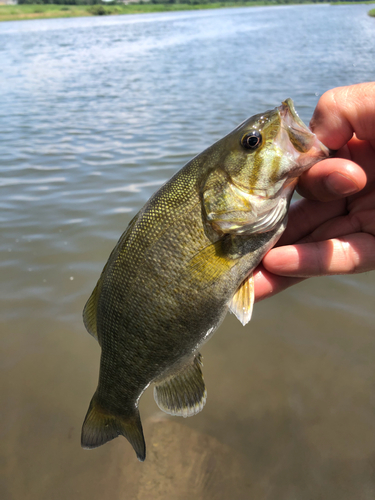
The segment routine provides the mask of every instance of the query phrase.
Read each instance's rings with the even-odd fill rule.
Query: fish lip
[[[283,124],[288,122],[288,118],[290,118],[300,126],[307,132],[308,132],[312,135],[315,135],[301,119],[295,109],[293,100],[291,98],[287,98],[277,109],[278,109],[281,118],[282,128],[288,128]],[[326,156],[330,158],[334,157],[338,150],[333,150],[325,146],[323,150]],[[288,113],[290,115],[287,119]]]
[[[281,129],[288,133],[288,131],[300,132],[310,135],[311,147],[302,154],[309,156],[314,152],[314,154],[318,154],[323,159],[332,157],[334,153],[333,151],[323,144],[301,119],[295,109],[293,101],[291,98],[287,98],[277,109],[278,110],[281,122]],[[299,159],[301,155],[289,141],[286,141],[283,146],[295,159]]]
[[[291,129],[298,131],[299,129],[303,132],[311,136],[312,139],[315,135],[301,119],[295,109],[293,100],[291,98],[287,98],[278,108],[277,107],[281,121],[281,127],[285,130]]]
[[[281,120],[282,118],[282,123],[287,122],[291,119],[292,122],[296,123],[300,126],[307,132],[313,135],[313,133],[306,125],[301,119],[295,109],[293,100],[291,98],[287,98],[286,100],[282,102],[281,106],[277,108],[280,114]]]

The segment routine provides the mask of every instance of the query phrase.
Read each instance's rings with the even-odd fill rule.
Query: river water
[[[291,96],[302,119],[308,122],[319,96],[329,88],[375,79],[375,20],[366,15],[370,5],[308,5],[296,6],[245,8],[123,16],[0,23],[0,123],[1,145],[0,163],[1,339],[1,470],[0,497],[5,500],[89,499],[138,500],[182,499],[254,500],[375,499],[375,294],[374,273],[310,280],[256,306],[253,319],[245,329],[231,314],[203,350],[208,399],[204,412],[187,420],[162,415],[153,401],[151,390],[145,392],[140,403],[149,456],[144,464],[138,463],[128,442],[122,437],[90,453],[80,449],[80,428],[98,378],[99,347],[82,326],[81,311],[115,242],[136,212],[162,183],[194,156],[252,114],[272,108]]]

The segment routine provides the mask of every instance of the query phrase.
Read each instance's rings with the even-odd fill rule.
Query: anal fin
[[[203,408],[206,402],[207,394],[201,368],[202,366],[201,355],[199,352],[190,363],[184,366],[176,373],[156,383],[154,390],[154,397],[157,404],[161,410],[171,415],[187,417],[192,416],[200,412]]]
[[[254,299],[254,285],[253,274],[251,273],[241,284],[232,298],[229,304],[230,311],[234,314],[244,326],[250,321],[252,314]]]

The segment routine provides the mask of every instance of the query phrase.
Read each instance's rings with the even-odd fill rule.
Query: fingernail
[[[359,188],[353,180],[338,172],[333,172],[326,177],[325,182],[328,189],[335,194],[342,195],[349,195],[358,192]]]

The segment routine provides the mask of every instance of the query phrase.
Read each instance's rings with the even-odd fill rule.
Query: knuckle
[[[340,240],[336,240],[335,244],[338,252],[342,256],[343,266],[345,268],[345,272],[349,274],[355,274],[359,268],[359,256],[352,245],[347,241]]]
[[[360,214],[356,213],[352,213],[348,215],[348,219],[350,227],[350,233],[358,233],[362,231],[362,220]]]
[[[331,89],[327,91],[320,97],[318,105],[321,109],[325,111],[326,114],[329,114],[334,109],[337,107],[337,95],[341,90],[341,88],[334,88],[336,89]]]
[[[319,242],[313,242],[311,243],[315,249],[314,253],[316,262],[315,263],[314,267],[316,268],[318,274],[317,275],[321,276],[329,274],[327,267],[326,252],[323,252],[321,248],[321,243]]]

